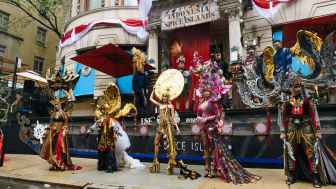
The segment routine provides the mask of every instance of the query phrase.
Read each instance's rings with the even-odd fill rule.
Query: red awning
[[[322,17],[292,22],[284,24],[283,25],[283,37],[282,41],[283,47],[289,48],[295,45],[296,41],[296,35],[297,31],[305,29],[307,31],[309,31],[316,32],[321,39],[324,40],[332,31],[336,30],[336,14],[332,14],[334,15],[330,15]]]

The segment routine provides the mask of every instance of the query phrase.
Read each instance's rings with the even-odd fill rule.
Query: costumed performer
[[[39,155],[42,158],[48,161],[51,166],[49,169],[50,171],[58,169],[62,171],[67,170],[77,170],[82,168],[80,166],[76,167],[73,165],[69,154],[68,140],[67,138],[68,126],[68,122],[69,112],[71,113],[74,108],[74,104],[69,102],[67,96],[62,98],[56,98],[49,102],[54,106],[54,110],[49,110],[50,116],[50,124],[45,130],[43,136],[44,140],[42,149]],[[62,89],[65,96],[67,91],[73,90],[75,86],[79,79],[81,71],[74,76],[70,75],[66,75],[62,76],[59,70],[56,69],[54,74],[51,73],[51,69],[48,69],[46,76],[47,82],[48,80],[49,87],[55,91]]]
[[[225,94],[230,89],[222,83],[224,79],[221,74],[217,74],[218,67],[216,62],[208,61],[203,63],[199,57],[197,52],[194,53],[194,60],[195,68],[191,67],[192,73],[200,77],[200,86],[196,93],[199,96],[201,101],[197,111],[197,117],[198,123],[201,128],[201,132],[204,148],[205,163],[206,164],[204,177],[214,178],[216,176],[216,172],[219,171],[223,180],[225,180],[229,183],[239,184],[253,182],[260,179],[261,177],[253,175],[243,168],[237,161],[221,140],[221,126],[218,121],[224,122],[224,115],[221,116],[222,106],[217,102],[221,99],[221,94]],[[209,148],[210,146],[213,156],[213,167],[211,170],[210,161],[210,153]]]
[[[189,71],[185,69],[185,59],[182,53],[182,43],[180,47],[179,44],[175,41],[173,45],[171,46],[170,53],[173,55],[171,56],[175,56],[179,57],[176,61],[178,64],[179,70],[183,76],[184,80],[184,86],[183,90],[181,94],[176,100],[177,100],[176,105],[177,111],[182,111],[180,110],[181,106],[180,101],[180,97],[184,97],[183,98],[185,102],[185,107],[188,112],[189,104],[189,93],[191,89],[192,81],[191,75]]]
[[[146,113],[148,113],[147,99],[148,89],[148,78],[144,71],[145,60],[147,60],[147,56],[143,53],[141,53],[141,50],[134,47],[132,49],[132,53],[134,54],[133,61],[133,74],[134,72],[132,83],[132,92],[134,96],[134,103],[136,107],[139,114]]]
[[[297,77],[288,81],[291,88],[291,94],[288,101],[286,97],[282,102],[279,111],[278,123],[281,132],[280,137],[284,142],[285,150],[284,148],[285,172],[288,178],[286,184],[290,185],[295,183],[297,177],[303,180],[312,182],[315,188],[321,188],[321,181],[324,185],[327,183],[332,184],[336,184],[336,155],[324,145],[319,143],[322,138],[320,121],[317,110],[314,98],[308,98],[303,90],[304,89],[302,83]]]
[[[153,165],[149,167],[150,173],[160,172],[160,164],[158,160],[159,150],[159,143],[162,138],[166,138],[166,142],[165,142],[167,150],[167,155],[169,159],[167,170],[167,174],[169,175],[173,173],[173,168],[178,166],[175,160],[176,154],[177,154],[176,149],[177,145],[176,144],[174,129],[174,125],[176,126],[177,134],[180,134],[180,132],[175,116],[174,106],[168,102],[172,100],[178,96],[171,96],[170,91],[173,89],[172,82],[170,86],[165,86],[165,88],[159,92],[162,93],[157,97],[163,101],[158,103],[153,97],[155,92],[156,94],[160,91],[155,91],[157,87],[157,85],[162,85],[159,83],[160,79],[159,77],[156,85],[154,86],[150,97],[150,101],[159,108],[160,123],[158,127],[157,126],[157,131],[154,142],[155,150],[155,154],[154,158]],[[175,70],[167,70],[159,76],[161,77],[170,71],[177,71]],[[179,91],[182,92],[182,90]],[[179,96],[180,92],[178,95]]]
[[[127,154],[126,149],[130,147],[130,142],[128,137],[126,133],[120,124],[118,118],[122,116],[126,116],[132,108],[136,111],[136,109],[133,104],[126,104],[124,108],[120,111],[121,101],[119,90],[117,86],[113,82],[107,88],[104,95],[101,95],[98,99],[97,109],[95,113],[95,117],[96,121],[94,125],[90,127],[87,133],[87,138],[90,133],[98,129],[98,139],[99,143],[98,148],[98,165],[97,167],[98,171],[104,170],[108,173],[111,172],[118,171],[118,165],[123,168],[123,166],[133,168],[144,167],[139,160],[134,159]]]

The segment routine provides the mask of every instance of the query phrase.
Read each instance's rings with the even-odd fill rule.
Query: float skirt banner
[[[88,69],[88,67],[87,66],[85,70],[83,70],[84,65],[80,63],[77,63],[76,72],[77,74],[81,68],[82,70],[81,75],[79,81],[78,81],[74,90],[74,96],[93,95],[94,93],[95,74],[95,69]],[[85,72],[85,76],[84,74]]]

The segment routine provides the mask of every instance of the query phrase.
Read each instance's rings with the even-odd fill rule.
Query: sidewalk
[[[247,169],[252,173],[263,177],[259,182],[241,185],[231,185],[222,180],[219,176],[213,179],[201,177],[195,180],[178,180],[179,170],[175,169],[174,175],[167,175],[166,170],[167,164],[161,164],[161,173],[150,174],[148,170],[149,163],[143,163],[147,168],[137,169],[121,168],[122,171],[112,173],[98,172],[96,168],[97,160],[93,159],[77,158],[72,158],[73,163],[84,168],[76,171],[48,171],[49,165],[46,161],[41,159],[38,155],[7,154],[6,157],[9,161],[4,163],[4,167],[0,168],[0,178],[11,178],[15,180],[20,180],[60,186],[70,186],[76,188],[84,188],[88,189],[93,188],[130,188],[134,189],[151,188],[169,188],[184,189],[188,188],[205,189],[214,189],[218,188],[233,189],[237,188],[242,189],[289,189],[300,189],[313,188],[312,184],[299,181],[290,187],[285,184],[286,177],[283,174],[283,169]],[[197,165],[188,165],[188,169],[194,169],[203,175],[203,166]],[[330,185],[322,188],[329,189],[334,188],[335,186]]]

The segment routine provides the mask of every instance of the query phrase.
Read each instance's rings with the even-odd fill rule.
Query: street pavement
[[[166,170],[167,164],[161,164],[161,173],[151,174],[148,170],[149,163],[143,163],[147,168],[128,169],[130,168],[121,168],[121,171],[110,173],[101,172],[96,169],[97,163],[97,159],[76,158],[72,158],[72,161],[75,165],[83,167],[81,170],[71,171],[48,171],[50,165],[44,160],[37,155],[6,154],[6,158],[11,160],[4,163],[4,167],[0,167],[0,178],[12,179],[19,181],[25,181],[44,184],[49,184],[53,186],[80,188],[91,189],[89,188],[136,189],[149,188],[147,189],[162,188],[160,189],[168,188],[185,189],[189,188],[202,189],[217,189],[221,188],[230,189],[290,189],[302,189],[313,188],[312,183],[301,182],[299,181],[293,185],[289,186],[285,184],[286,177],[284,175],[282,169],[246,169],[254,174],[262,176],[261,180],[255,183],[244,184],[240,185],[231,185],[222,180],[218,173],[216,178],[207,178],[201,177],[195,180],[178,180],[179,169],[175,169],[174,175],[167,175]],[[202,174],[204,167],[199,165],[188,165],[188,169],[192,169]],[[322,188],[328,189],[336,188],[336,186],[330,185]]]

